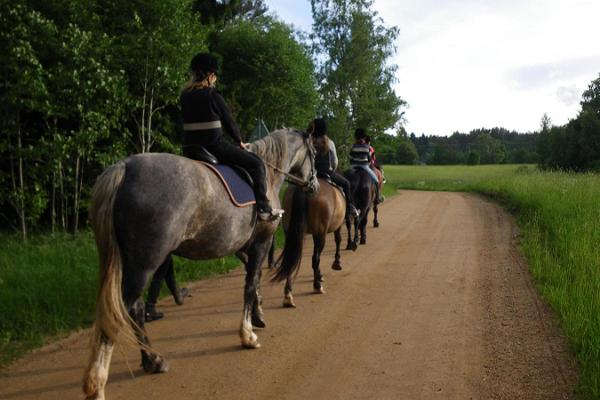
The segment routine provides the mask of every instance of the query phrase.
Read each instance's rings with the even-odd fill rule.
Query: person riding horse
[[[346,200],[346,218],[355,217],[359,215],[359,210],[357,210],[353,203],[350,188],[350,183],[346,178],[336,171],[338,164],[338,159],[335,144],[327,135],[327,125],[325,120],[321,118],[315,118],[309,125],[307,131],[312,134],[314,144],[317,151],[315,158],[315,166],[318,177],[330,180],[342,189]]]
[[[271,220],[280,217],[284,211],[280,209],[272,209],[266,194],[265,167],[261,159],[246,150],[248,145],[242,141],[239,129],[228,108],[222,96],[215,88],[217,77],[218,64],[215,58],[209,53],[198,53],[191,61],[190,68],[193,76],[191,81],[183,88],[180,98],[183,121],[183,155],[189,158],[198,159],[201,151],[205,149],[215,156],[222,163],[231,164],[241,167],[248,171],[253,181],[258,218],[262,220]],[[224,128],[238,146],[233,145],[224,140],[223,133]]]
[[[372,162],[371,153],[371,147],[369,143],[367,143],[367,137],[366,131],[362,128],[356,128],[354,135],[356,141],[352,146],[350,154],[350,163],[353,168],[359,168],[368,173],[375,183],[377,203],[381,203],[384,200],[380,193],[379,179],[371,167]]]

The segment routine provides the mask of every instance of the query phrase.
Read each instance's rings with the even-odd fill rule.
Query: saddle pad
[[[335,182],[332,181],[330,177],[327,177],[319,176],[318,179],[328,184],[339,191],[342,195],[342,196],[345,200],[345,194],[342,187],[338,186]]]
[[[202,161],[198,161],[206,166],[217,175],[227,192],[232,203],[238,207],[244,207],[252,205],[256,203],[253,188],[230,166],[222,164],[213,165]]]

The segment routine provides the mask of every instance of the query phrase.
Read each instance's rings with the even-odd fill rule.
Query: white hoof
[[[288,308],[296,308],[296,304],[295,304],[292,296],[290,295],[285,297],[284,298],[283,303],[283,307]]]
[[[240,330],[240,333],[241,343],[244,348],[251,349],[256,349],[261,347],[260,343],[258,342],[258,338],[256,334],[253,332],[246,329],[242,327]]]

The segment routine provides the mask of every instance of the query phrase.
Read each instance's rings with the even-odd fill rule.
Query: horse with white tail
[[[90,360],[85,372],[83,388],[88,399],[103,399],[113,348],[116,343],[127,343],[140,348],[143,369],[151,373],[168,371],[168,365],[165,359],[152,348],[144,327],[144,305],[141,296],[149,278],[163,264],[169,261],[172,254],[196,260],[218,258],[235,253],[244,263],[246,271],[243,312],[239,332],[242,345],[247,348],[261,347],[252,326],[264,327],[265,323],[260,303],[260,267],[269,249],[278,221],[260,221],[253,207],[239,207],[228,200],[228,190],[208,166],[196,161],[175,155],[146,153],[132,156],[118,162],[103,172],[93,188],[90,216],[100,258],[100,278]],[[267,195],[274,208],[279,206],[278,194],[286,176],[297,183],[302,182],[303,190],[314,194],[318,189],[318,182],[314,171],[314,149],[309,135],[290,129],[283,129],[251,144],[249,149],[267,164]]]

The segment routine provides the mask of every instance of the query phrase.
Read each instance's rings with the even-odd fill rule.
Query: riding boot
[[[145,322],[149,323],[150,322],[162,319],[165,315],[163,313],[156,310],[156,304],[154,303],[147,303],[145,306]]]
[[[383,203],[385,199],[385,198],[381,193],[380,188],[377,184],[376,187],[376,203],[379,204]]]
[[[347,203],[345,219],[350,219],[358,217],[360,214],[360,210],[357,209],[352,203],[348,202]]]

